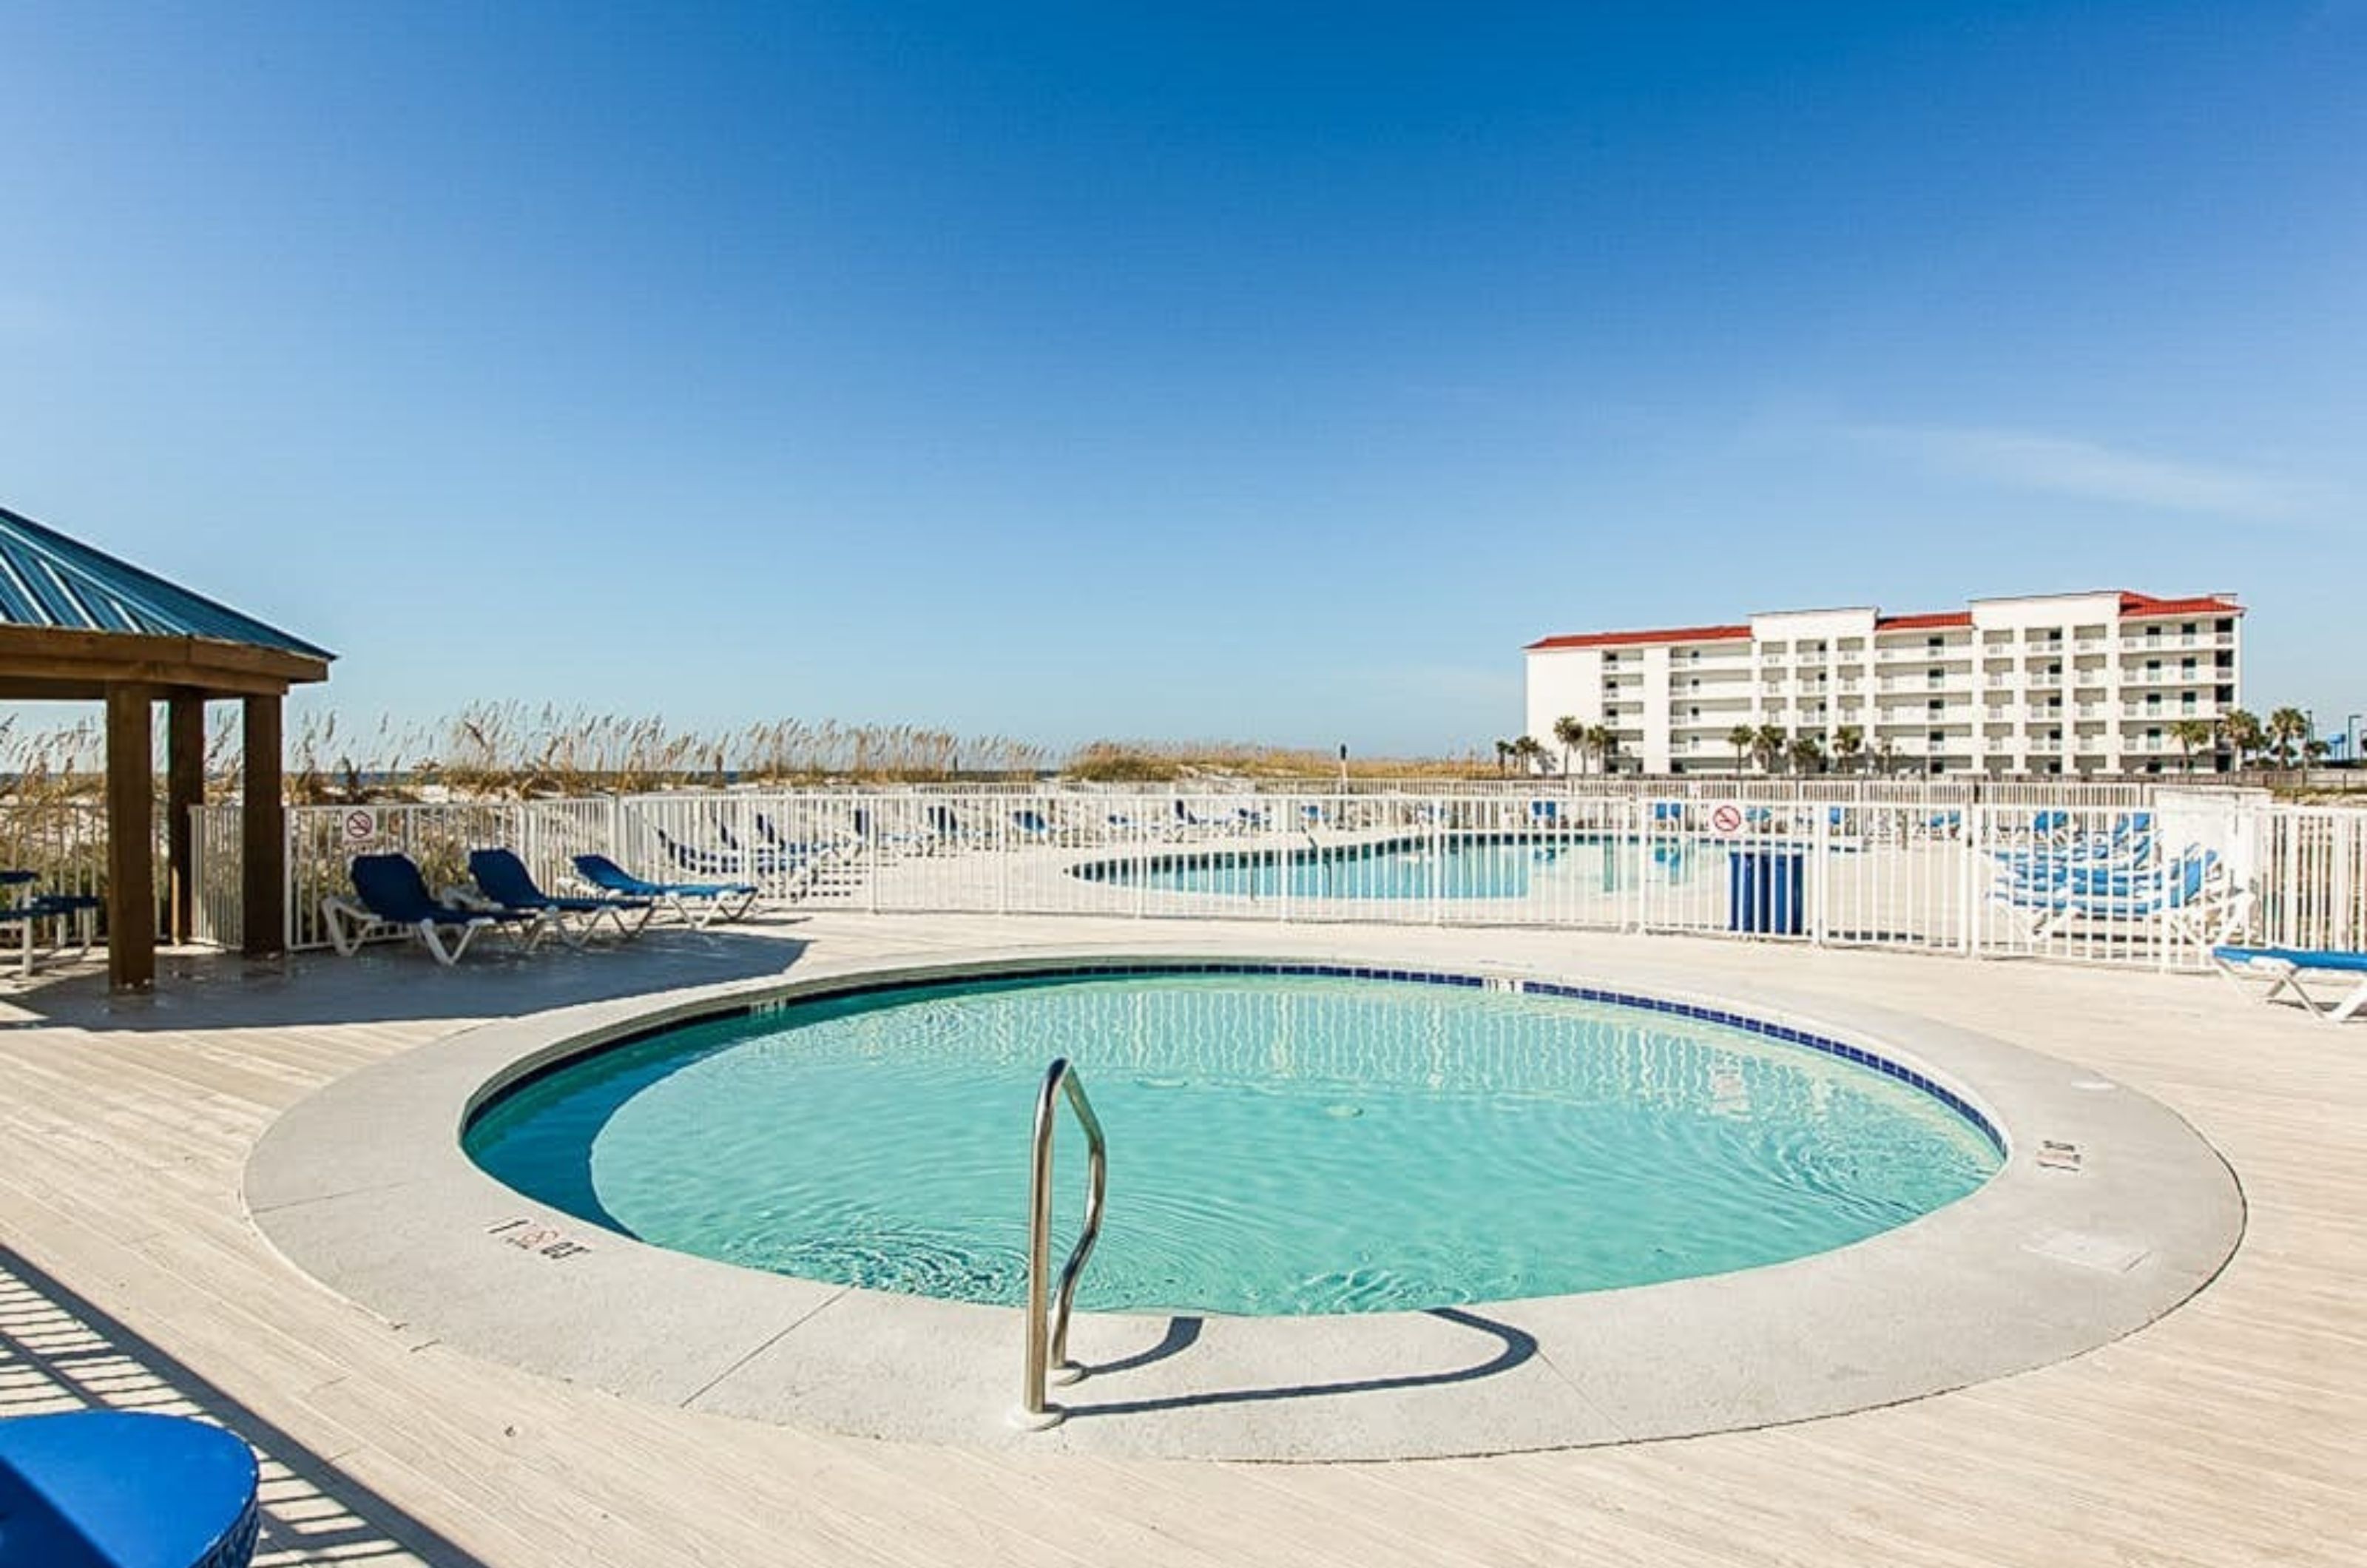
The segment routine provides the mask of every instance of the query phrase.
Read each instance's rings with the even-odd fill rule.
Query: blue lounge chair
[[[785,855],[813,855],[821,853],[832,846],[812,842],[789,840],[772,821],[765,813],[759,812],[753,815],[755,829],[766,848]]]
[[[2107,858],[2085,858],[2071,856],[2039,856],[2005,863],[2004,875],[2011,884],[2033,888],[2064,887],[2090,891],[2112,891],[2140,877],[2154,874],[2150,839],[2132,846],[2128,855]]]
[[[544,914],[559,935],[572,946],[580,946],[595,933],[603,918],[613,921],[620,938],[630,938],[644,927],[656,908],[654,899],[611,895],[592,897],[553,896],[543,892],[519,857],[505,848],[472,851],[468,863],[479,889],[497,907]]]
[[[2154,840],[2148,831],[2124,837],[2090,837],[2067,843],[2043,846],[2036,849],[2010,849],[1992,852],[1994,858],[2008,868],[2053,875],[2068,867],[2118,865],[2125,868],[2143,864],[2151,855]]]
[[[694,876],[733,878],[789,876],[809,869],[812,857],[810,852],[766,850],[718,852],[683,843],[661,829],[653,829],[661,845],[677,868]]]
[[[537,911],[500,908],[461,908],[438,901],[430,892],[418,866],[404,854],[391,853],[357,856],[349,866],[356,899],[331,895],[321,903],[333,946],[343,955],[351,956],[365,942],[379,935],[405,934],[417,937],[441,965],[453,966],[480,932],[499,929],[530,952],[545,934],[547,917]]]
[[[661,908],[671,909],[695,929],[704,929],[719,919],[727,923],[742,919],[753,908],[762,890],[746,882],[653,882],[630,874],[609,857],[591,852],[574,856],[575,869],[587,884],[603,891],[632,898],[647,898]]]
[[[1196,831],[1217,831],[1230,826],[1219,819],[1202,818],[1191,810],[1184,797],[1178,796],[1173,801],[1173,815],[1180,829]]]
[[[2367,952],[2228,945],[2214,946],[2211,956],[2217,970],[2231,980],[2267,979],[2273,982],[2260,997],[2270,1002],[2289,990],[2315,1018],[2339,1024],[2367,1011]],[[2339,983],[2350,987],[2344,995],[2320,999],[2304,987],[2302,976],[2311,974],[2343,976]]]
[[[2115,884],[2092,888],[2008,886],[1999,895],[2003,902],[2035,914],[2033,935],[2057,934],[2077,921],[2120,926],[2162,919],[2174,936],[2200,942],[2214,941],[2233,925],[2245,905],[2240,897],[2226,898],[2212,876],[2217,862],[2215,852],[2191,852],[2157,870],[2137,873]],[[2203,922],[2216,912],[2216,931],[2206,930]]]
[[[1052,842],[1057,838],[1057,829],[1036,809],[1024,808],[1012,813],[1012,822],[1019,836],[1026,841]]]

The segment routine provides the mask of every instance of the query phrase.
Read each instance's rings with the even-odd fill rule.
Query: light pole
[[[1338,750],[1340,771],[1340,793],[1344,795],[1348,790],[1348,770],[1347,766],[1349,749],[1346,743],[1340,743]]]

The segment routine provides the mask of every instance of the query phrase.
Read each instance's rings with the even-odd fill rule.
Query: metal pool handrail
[[[1082,1083],[1066,1058],[1050,1063],[1039,1095],[1033,1130],[1030,1241],[1025,1367],[1022,1405],[1014,1417],[1017,1425],[1038,1429],[1059,1423],[1066,1412],[1047,1401],[1048,1376],[1067,1383],[1083,1377],[1083,1369],[1067,1359],[1066,1344],[1077,1281],[1099,1235],[1106,1191],[1106,1152],[1104,1133]],[[1089,1193],[1082,1233],[1059,1278],[1056,1292],[1049,1291],[1052,1201],[1051,1183],[1058,1100],[1064,1095],[1086,1135],[1089,1157]]]

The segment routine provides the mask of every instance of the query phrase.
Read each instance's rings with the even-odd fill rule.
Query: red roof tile
[[[2244,612],[2241,606],[2228,600],[2206,596],[2167,599],[2124,591],[2120,595],[2123,618],[2144,618],[2167,615],[2241,615]]]
[[[1549,637],[1526,646],[1531,650],[1738,639],[1748,639],[1752,633],[1748,624],[1639,631],[1613,632]]]
[[[1972,623],[1971,612],[1962,611],[1915,614],[1889,616],[1877,616],[1874,626],[1876,631],[1969,626]]]

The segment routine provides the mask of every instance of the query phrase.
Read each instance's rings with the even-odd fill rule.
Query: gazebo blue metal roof
[[[328,651],[62,535],[6,508],[0,508],[0,624],[51,629],[192,637],[259,647],[324,660],[335,658]]]

